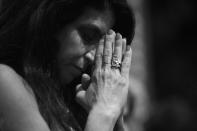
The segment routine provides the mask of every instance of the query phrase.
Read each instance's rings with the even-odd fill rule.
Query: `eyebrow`
[[[104,29],[103,31],[101,27],[100,29],[97,25],[93,24],[85,23],[86,24],[82,24],[77,28],[85,28],[93,30],[100,35],[104,35],[105,33]]]

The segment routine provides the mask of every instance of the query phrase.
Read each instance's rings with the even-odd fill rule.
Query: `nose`
[[[90,50],[85,54],[85,58],[87,59],[88,64],[93,64],[94,62],[95,52],[96,54],[96,49],[95,48]]]
[[[85,55],[85,60],[84,58],[85,62],[85,71],[86,73],[91,75],[93,67],[94,67],[94,61],[96,50],[97,49],[91,49],[93,50],[89,50]]]

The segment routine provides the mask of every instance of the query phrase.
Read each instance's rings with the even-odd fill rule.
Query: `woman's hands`
[[[82,84],[77,87],[78,92],[76,97],[78,102],[85,108],[89,110],[93,108],[98,108],[102,110],[107,112],[112,113],[118,117],[120,114],[123,107],[126,102],[127,98],[129,83],[129,74],[131,59],[131,50],[130,46],[126,46],[126,40],[122,38],[122,37],[119,33],[115,34],[115,32],[111,30],[110,30],[106,36],[100,40],[100,41],[97,48],[95,58],[95,68],[94,68],[92,77],[90,83],[90,78],[88,75],[84,74],[82,77]],[[88,86],[87,90],[80,90],[85,87],[86,87]],[[112,61],[116,63],[116,65],[111,65]],[[120,61],[122,66],[118,67],[117,67],[119,64]]]

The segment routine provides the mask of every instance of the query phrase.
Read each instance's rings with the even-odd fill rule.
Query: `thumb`
[[[82,85],[82,87],[84,90],[88,90],[87,89],[90,83],[90,76],[87,74],[83,74],[82,77],[81,81]]]
[[[89,110],[86,98],[86,91],[84,90],[80,90],[82,91],[78,91],[76,95],[76,98],[75,98],[78,104],[80,104],[86,111],[90,111]]]

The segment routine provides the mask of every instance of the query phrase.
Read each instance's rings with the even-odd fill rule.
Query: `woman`
[[[134,26],[132,14],[128,7],[126,1],[122,0],[60,0],[15,0],[11,2],[7,1],[3,2],[3,6],[0,17],[0,60],[1,64],[0,69],[0,111],[1,121],[0,125],[3,131],[48,131],[77,130],[94,131],[101,130],[106,131],[113,130],[116,122],[120,116],[127,96],[128,88],[128,82],[131,52],[130,47],[126,47],[126,41],[122,36],[127,37],[127,43],[130,43],[132,39]],[[75,101],[75,95],[77,102],[84,107],[82,109]],[[122,35],[113,31],[114,30],[121,32]],[[84,109],[87,111],[86,116]]]

